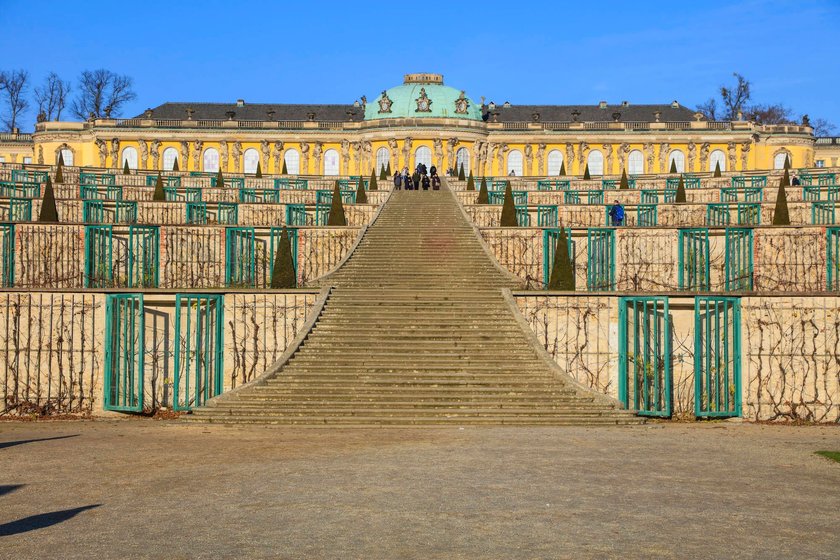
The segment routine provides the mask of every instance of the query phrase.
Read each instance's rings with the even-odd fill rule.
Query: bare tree
[[[836,132],[837,128],[834,124],[827,120],[822,118],[818,118],[811,122],[814,130],[814,135],[818,137],[827,136],[833,136]]]
[[[760,104],[755,104],[745,109],[748,120],[763,124],[793,124],[794,120],[793,111],[782,104],[770,104],[766,105]]]
[[[19,126],[19,119],[22,113],[26,111],[29,106],[29,102],[26,96],[28,89],[28,81],[29,75],[24,69],[9,71],[0,71],[0,101],[5,106],[2,121],[8,131],[12,131]]]
[[[738,83],[733,87],[720,86],[720,93],[726,112],[722,117],[726,120],[736,120],[739,112],[743,113],[747,102],[751,99],[750,82],[741,75],[737,73],[732,73]]]
[[[708,120],[713,121],[717,120],[716,114],[717,110],[717,102],[715,98],[710,98],[702,104],[698,105],[697,111],[705,115]]]
[[[61,79],[55,72],[50,72],[42,86],[35,87],[34,92],[35,99],[38,105],[38,120],[60,120],[62,112],[66,105],[67,99],[70,89],[70,83]]]
[[[119,116],[120,111],[124,104],[136,98],[136,95],[132,88],[133,84],[132,78],[124,75],[119,75],[104,68],[92,71],[83,71],[79,79],[77,95],[72,104],[72,110],[75,116],[81,119],[94,118],[107,118]]]

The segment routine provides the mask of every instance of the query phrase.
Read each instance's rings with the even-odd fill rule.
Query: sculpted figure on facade
[[[152,165],[153,169],[159,169],[160,147],[162,143],[158,140],[153,140],[150,145],[150,153],[152,157]]]
[[[575,154],[575,149],[573,143],[566,143],[566,162],[568,162],[568,166],[567,173],[572,173],[572,164],[574,160]]]
[[[97,147],[100,162],[99,166],[103,168],[106,167],[106,161],[108,153],[108,149],[105,141],[101,139],[96,139],[95,143]]]
[[[579,169],[583,170],[586,160],[587,153],[589,149],[588,143],[584,142],[580,142],[578,150],[578,159]]]
[[[455,149],[459,142],[458,138],[449,138],[447,141],[447,156],[446,169],[453,169],[456,165],[456,160]],[[474,153],[476,158],[478,157],[477,151],[478,141],[473,146]]]
[[[362,152],[362,146],[361,142],[352,142],[351,146],[353,154],[353,159],[355,163],[355,168],[358,173],[362,176],[361,170],[360,163]]]
[[[707,168],[707,163],[709,158],[710,148],[710,143],[705,142],[701,145],[700,154],[700,171],[705,171]]]
[[[538,176],[545,176],[545,152],[547,147],[545,143],[539,143],[537,149],[536,156],[538,167]]]
[[[362,160],[364,170],[370,169],[373,171],[374,166],[372,144],[370,141],[364,141],[362,147],[363,155]],[[364,174],[361,168],[360,170],[360,174]]]
[[[42,164],[44,163],[43,150],[43,146],[39,144],[38,149],[38,164]]]
[[[138,142],[140,153],[140,163],[141,169],[146,169],[147,167],[149,153],[148,152],[148,146],[145,140],[140,139]]]
[[[736,158],[737,160],[736,151],[736,146],[735,142],[729,142],[727,146],[728,157],[729,163],[729,170],[736,170]]]
[[[350,148],[350,142],[346,139],[342,139],[340,145],[340,167],[342,174],[349,174]]]
[[[199,140],[195,140],[193,143],[193,169],[197,170],[201,169],[201,158],[203,147],[203,141]]]
[[[180,147],[179,168],[185,171],[189,168],[189,164],[190,144],[189,141],[180,141]]]
[[[228,170],[228,160],[229,154],[228,143],[224,140],[220,140],[220,168],[223,172]]]
[[[741,166],[742,170],[748,169],[748,159],[749,153],[751,149],[751,142],[747,141],[742,144],[741,149]]]
[[[500,173],[506,173],[505,162],[506,153],[510,150],[509,146],[505,143],[500,145],[498,152],[498,168]]]
[[[266,140],[262,140],[260,144],[261,152],[262,166],[262,170],[268,171],[270,158],[270,143]]]
[[[661,143],[659,149],[659,173],[669,171],[669,168],[666,167],[666,163],[670,149],[670,143]]]
[[[480,150],[480,156],[481,164],[480,169],[484,175],[485,166],[488,158],[488,154],[489,144],[486,142],[482,142]]]
[[[630,145],[626,142],[620,144],[618,152],[619,171],[624,172],[626,169],[626,164],[628,156],[630,152]]]
[[[387,141],[389,149],[390,155],[392,162],[392,171],[394,172],[401,171],[399,160],[398,143],[396,139],[392,138]]]
[[[404,140],[403,150],[404,160],[404,166],[409,168],[409,172],[412,172],[410,161],[411,163],[411,153],[413,142],[412,137],[406,137]]]
[[[434,159],[433,161],[436,166],[443,167],[443,141],[439,138],[435,138],[433,141],[433,147]]]
[[[603,144],[602,147],[604,150],[605,165],[605,169],[604,174],[611,175],[613,171],[613,153],[614,149],[612,144]]]
[[[643,151],[645,155],[647,163],[646,172],[652,173],[654,168],[654,163],[655,157],[653,145],[652,143],[645,143],[643,146]]]
[[[120,140],[115,138],[111,140],[111,159],[113,167],[121,167],[121,162],[119,161],[120,145]]]
[[[696,144],[693,142],[689,142],[687,150],[688,150],[688,165],[686,169],[689,171],[693,171],[695,169],[696,149]]]
[[[240,170],[242,150],[242,145],[240,141],[234,141],[232,148],[232,155],[234,166],[234,172],[239,172]]]
[[[283,155],[284,147],[284,143],[281,141],[275,141],[273,149],[274,169],[274,173],[280,173],[282,170]]]
[[[316,174],[320,174],[324,172],[321,167],[321,161],[323,150],[323,146],[322,142],[314,142],[312,150],[312,155],[314,163],[314,169]]]
[[[524,152],[525,168],[522,175],[531,175],[532,173],[533,152],[533,148],[531,144],[526,144],[524,147]]]
[[[309,157],[310,147],[309,143],[305,142],[300,142],[301,158],[301,168],[300,173],[301,175],[309,173]]]

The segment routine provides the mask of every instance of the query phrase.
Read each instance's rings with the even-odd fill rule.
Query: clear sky
[[[262,102],[273,103],[350,103],[366,94],[370,100],[382,90],[400,83],[405,72],[442,72],[446,84],[465,89],[474,100],[530,104],[594,104],[598,102],[665,103],[675,99],[692,108],[714,94],[719,84],[732,81],[732,72],[740,72],[752,82],[754,102],[784,104],[815,119],[821,117],[840,125],[840,0],[647,2],[633,1],[474,2],[468,1],[291,2],[146,0],[139,2],[0,0],[0,69],[26,68],[36,84],[52,69],[72,81],[84,69],[106,68],[133,77],[138,97],[122,113],[130,117],[166,101]],[[36,113],[30,109],[24,129],[30,129]]]

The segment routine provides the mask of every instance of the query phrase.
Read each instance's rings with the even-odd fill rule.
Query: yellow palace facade
[[[563,167],[568,174],[581,175],[588,164],[591,175],[619,175],[624,168],[631,175],[668,172],[673,162],[679,172],[707,172],[719,165],[723,172],[781,168],[787,156],[794,167],[813,167],[815,158],[813,128],[804,125],[763,125],[746,121],[711,121],[676,102],[660,105],[609,104],[587,105],[528,105],[476,103],[462,90],[444,85],[442,76],[435,74],[408,74],[402,84],[383,91],[372,101],[363,98],[350,105],[312,105],[229,103],[166,103],[130,119],[97,119],[86,122],[39,122],[32,137],[32,163],[55,164],[61,152],[66,165],[93,167],[122,167],[126,161],[131,169],[170,171],[177,162],[179,170],[236,173],[281,173],[284,167],[291,175],[369,175],[372,170],[414,168],[420,161],[443,170],[461,168],[483,176],[556,176]]]

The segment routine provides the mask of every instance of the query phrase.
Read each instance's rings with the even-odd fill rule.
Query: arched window
[[[468,175],[470,172],[470,158],[469,149],[462,147],[457,150],[456,155],[456,173],[463,167],[465,175]]]
[[[334,176],[339,174],[339,154],[337,150],[333,149],[328,149],[323,153],[324,165],[324,175]]]
[[[175,148],[169,147],[164,150],[163,155],[163,170],[169,171],[173,169],[176,158],[177,160],[178,152]],[[183,162],[179,162],[179,169],[182,163]]]
[[[604,161],[603,154],[598,150],[593,150],[589,152],[587,161],[591,175],[603,175],[604,171]]]
[[[69,149],[65,148],[60,150],[60,154],[63,160],[63,164],[66,166],[74,166],[74,157],[73,152]]]
[[[203,170],[206,172],[219,172],[219,163],[220,159],[218,150],[214,148],[209,148],[204,151],[203,157]]]
[[[284,161],[287,168],[287,172],[292,175],[298,175],[300,172],[300,155],[298,151],[294,149],[288,149],[284,155]]]
[[[633,150],[628,154],[627,170],[628,174],[633,175],[644,174],[644,158],[642,152],[638,150]]]
[[[138,165],[138,154],[137,150],[133,147],[127,147],[122,151],[121,166],[122,168],[125,164],[125,162],[128,162],[128,168],[136,170]]]
[[[378,176],[381,173],[383,169],[387,169],[389,165],[390,159],[390,153],[389,149],[384,147],[380,147],[376,153],[376,169],[375,171]],[[326,159],[325,161],[325,167],[326,165]]]
[[[547,176],[555,176],[559,175],[564,159],[563,153],[558,150],[552,150],[548,153],[547,160]]]
[[[774,169],[784,169],[785,161],[789,154],[786,152],[781,152],[776,154],[774,158]],[[792,157],[791,159],[791,167],[792,165]]]
[[[256,173],[257,168],[259,161],[259,153],[256,149],[251,148],[244,150],[243,159],[243,172],[246,174],[252,174]]]
[[[675,164],[676,170],[679,174],[685,172],[685,156],[683,152],[679,150],[674,150],[670,153],[668,167],[667,171],[670,171],[672,162]]]
[[[721,171],[726,171],[726,158],[725,153],[721,150],[715,150],[711,152],[709,159],[709,171],[715,171],[716,166],[719,162]]]
[[[432,163],[432,152],[430,148],[426,146],[419,146],[415,152],[415,166],[421,163],[425,164],[427,168],[431,167]]]
[[[523,160],[522,153],[518,150],[512,150],[508,153],[506,174],[514,176],[521,177],[523,173]]]

